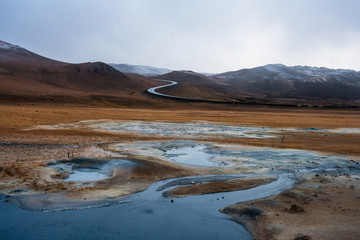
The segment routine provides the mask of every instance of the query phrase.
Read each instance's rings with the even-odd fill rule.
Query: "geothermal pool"
[[[358,157],[342,155],[327,154],[314,151],[310,151],[291,149],[280,149],[229,144],[224,144],[187,140],[175,140],[173,141],[145,141],[115,144],[110,146],[113,151],[117,151],[122,154],[127,154],[130,156],[148,156],[181,165],[188,166],[212,168],[218,167],[225,168],[231,168],[241,172],[263,174],[280,174],[285,172],[294,173],[335,173],[338,171],[345,172],[360,171],[360,166],[352,161]]]
[[[81,182],[91,181],[89,182],[103,180],[112,177],[114,169],[121,168],[132,168],[137,166],[140,164],[129,160],[119,159],[104,160],[88,159],[74,158],[76,159],[65,160],[61,160],[48,163],[47,166],[51,167],[57,172],[66,176],[65,181],[83,181]]]

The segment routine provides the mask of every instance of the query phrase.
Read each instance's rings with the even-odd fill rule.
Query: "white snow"
[[[278,73],[282,72],[284,67],[285,67],[284,65],[280,64],[271,64],[264,66],[265,69],[271,72]]]
[[[162,68],[159,68],[147,66],[138,65],[120,64],[108,64],[110,65],[117,70],[121,72],[130,73],[134,73],[139,74],[145,76],[153,76],[165,74],[171,72],[171,70]]]
[[[14,49],[19,48],[17,46],[4,42],[0,41],[0,49],[8,49],[6,50],[10,49]]]

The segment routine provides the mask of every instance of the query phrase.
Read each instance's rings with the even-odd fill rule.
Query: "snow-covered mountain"
[[[214,75],[218,78],[227,79],[234,79],[250,81],[255,81],[260,79],[283,80],[291,81],[292,80],[299,80],[311,82],[319,82],[332,80],[345,81],[357,80],[360,79],[360,72],[352,70],[340,69],[331,69],[323,67],[296,66],[289,67],[282,64],[269,64],[267,65],[250,69],[242,69],[237,71],[227,72],[220,74]]]
[[[15,49],[19,48],[18,46],[14,45],[11,44],[6,42],[0,41],[0,49],[7,49],[7,50],[11,49]]]
[[[330,69],[322,67],[296,66],[291,67],[280,64],[271,64],[250,69],[246,69],[218,74],[213,77],[238,89],[249,94],[254,94],[268,97],[303,98],[313,98],[338,99],[351,100],[360,99],[360,72],[342,69]]]
[[[108,64],[110,65],[114,68],[121,72],[128,73],[133,73],[148,77],[151,77],[168,73],[172,71],[172,70],[167,69],[163,68],[159,68],[147,66],[138,65],[120,64]]]
[[[61,62],[54,60],[41,56],[21,47],[0,40],[0,61],[1,65],[8,64],[11,62],[16,62],[19,64],[25,64],[30,65],[28,64],[37,65],[61,64]]]

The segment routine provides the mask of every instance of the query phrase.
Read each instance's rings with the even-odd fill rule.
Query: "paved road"
[[[171,98],[185,100],[189,100],[198,101],[200,100],[194,99],[181,97],[169,95],[157,92],[158,89],[168,87],[173,86],[178,84],[178,82],[169,80],[155,79],[154,80],[162,82],[166,82],[170,84],[168,84],[156,87],[154,87],[147,89],[147,92],[158,96],[166,97]]]
[[[147,89],[147,92],[151,94],[163,97],[171,98],[173,99],[189,101],[194,102],[216,103],[227,103],[225,104],[234,103],[232,102],[219,100],[219,101],[214,100],[198,99],[182,97],[165,94],[157,92],[158,89],[168,87],[173,86],[178,84],[178,82],[170,80],[156,79],[152,79],[157,81],[169,83],[169,84],[164,85]]]

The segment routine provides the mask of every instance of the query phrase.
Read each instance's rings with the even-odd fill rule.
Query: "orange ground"
[[[131,109],[67,106],[0,105],[0,143],[22,143],[15,145],[0,144],[0,190],[21,187],[28,187],[44,191],[67,191],[70,197],[97,197],[116,192],[115,196],[126,194],[143,189],[152,182],[162,178],[199,174],[208,174],[207,170],[201,170],[176,166],[153,159],[136,159],[145,163],[146,168],[139,168],[132,172],[119,172],[116,181],[124,183],[127,187],[120,190],[113,181],[99,184],[92,189],[82,189],[80,194],[70,186],[51,178],[52,173],[41,170],[45,163],[52,160],[66,158],[69,152],[75,157],[90,157],[109,158],[117,155],[106,150],[106,144],[114,142],[161,139],[156,137],[139,137],[123,134],[113,134],[81,130],[26,130],[38,125],[64,123],[85,120],[107,119],[116,120],[159,120],[181,122],[200,120],[247,126],[314,128],[332,128],[347,127],[360,128],[360,111],[355,110],[270,108],[266,107],[238,106],[197,104],[187,107],[183,103],[178,105],[174,104],[173,109]],[[317,239],[336,239],[329,236],[344,236],[339,239],[357,239],[351,237],[360,235],[359,224],[360,214],[358,180],[351,179],[355,186],[351,186],[349,179],[336,177],[326,177],[326,182],[321,182],[317,177],[308,179],[305,185],[298,186],[297,189],[305,194],[316,194],[321,197],[311,197],[312,201],[304,205],[301,199],[291,199],[285,193],[271,199],[286,207],[280,208],[260,202],[248,203],[236,207],[240,209],[250,204],[264,211],[265,215],[255,221],[240,219],[260,239],[294,239],[294,234],[298,232],[310,235]],[[206,139],[211,141],[274,147],[314,150],[360,156],[360,134],[293,133],[287,131],[283,144],[280,137],[272,139]],[[290,201],[304,206],[304,213],[291,213],[284,209],[289,207]],[[319,191],[305,186],[315,184],[321,186]],[[334,210],[339,203],[344,210]],[[68,144],[61,147],[52,144]],[[97,194],[92,194],[92,190],[96,190]],[[134,185],[126,185],[130,181]]]

